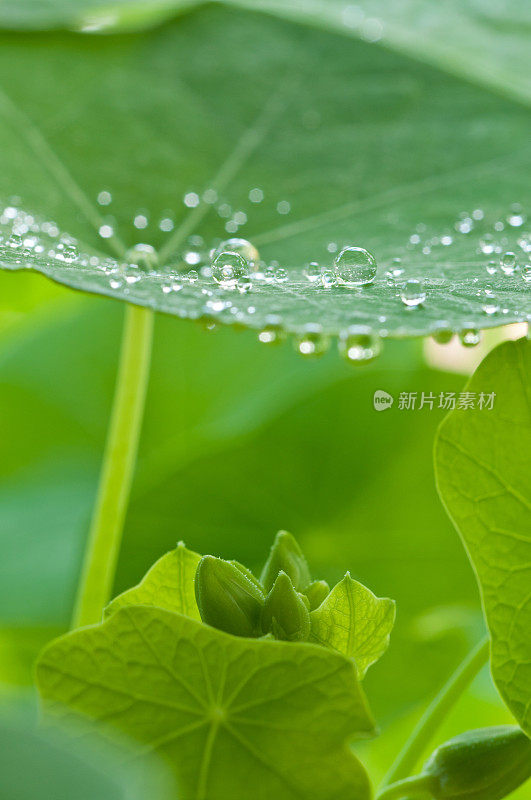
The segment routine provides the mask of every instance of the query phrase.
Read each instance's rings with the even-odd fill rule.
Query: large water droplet
[[[250,242],[246,239],[235,237],[223,241],[215,250],[212,257],[214,262],[217,257],[223,253],[230,252],[235,253],[242,257],[249,265],[254,266],[258,264],[260,257],[257,248]]]
[[[423,281],[416,279],[409,279],[402,288],[400,296],[403,303],[407,306],[412,308],[420,305],[426,300],[426,293]]]
[[[342,249],[334,261],[334,268],[338,282],[347,287],[358,287],[372,282],[376,276],[377,266],[374,256],[368,251],[360,247],[349,246]]]
[[[366,363],[376,358],[379,354],[381,350],[381,341],[379,337],[375,335],[369,327],[361,325],[355,325],[342,332],[339,337],[338,346],[340,354],[349,361],[356,363]]]
[[[476,346],[480,343],[481,339],[481,332],[474,328],[468,328],[460,331],[459,337],[461,344],[466,347],[472,347]]]
[[[310,323],[305,326],[303,333],[295,337],[295,345],[296,349],[301,355],[314,357],[322,355],[328,350],[330,342],[329,337],[323,333],[322,326],[316,323]]]
[[[235,252],[229,251],[227,252],[221,252],[214,260],[212,264],[212,275],[215,281],[224,288],[234,288],[237,284],[240,278],[244,276],[248,267],[248,263],[242,256]]]

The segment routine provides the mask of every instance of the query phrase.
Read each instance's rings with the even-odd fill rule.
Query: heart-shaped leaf
[[[196,553],[186,548],[183,542],[180,542],[175,550],[171,551],[163,556],[153,565],[139,584],[114,598],[105,609],[105,616],[109,616],[124,606],[137,605],[150,605],[166,609],[200,621],[200,616],[195,597],[194,588],[194,580],[197,567],[201,557]]]
[[[0,265],[9,269],[32,268],[72,287],[108,295],[184,317],[207,316],[260,329],[279,326],[302,337],[301,352],[320,351],[319,335],[343,334],[342,349],[356,359],[378,351],[378,345],[360,339],[367,331],[347,332],[352,325],[365,325],[373,335],[404,336],[492,326],[528,318],[531,302],[523,269],[530,238],[522,232],[526,212],[513,204],[527,200],[521,172],[528,152],[526,111],[519,105],[373,45],[255,13],[210,7],[195,11],[156,31],[131,36],[98,38],[56,34],[4,36],[0,53],[0,76],[5,88],[0,97],[2,167],[0,193],[19,196],[3,209]],[[211,247],[235,233],[252,241],[271,270],[261,266],[235,290],[217,285],[210,274],[208,255]],[[357,289],[334,285],[333,258],[344,245],[358,245],[374,253],[379,266],[375,282]],[[304,264],[317,259],[326,272],[317,281]],[[419,306],[424,290],[416,285],[403,289],[406,279],[422,279],[427,297]],[[133,249],[139,241],[156,249],[157,256]],[[197,281],[182,273],[206,265]]]
[[[250,788],[249,777],[252,773],[252,795],[258,799],[311,797],[320,800],[342,797],[365,800],[371,795],[365,769],[345,745],[348,738],[373,733],[373,724],[351,662],[338,654],[316,645],[251,640],[230,636],[181,615],[153,607],[133,606],[121,608],[101,625],[81,629],[56,640],[42,653],[37,670],[38,685],[48,711],[60,717],[78,712],[87,718],[88,728],[103,736],[101,723],[110,724],[138,743],[138,753],[155,750],[168,760],[176,774],[183,799],[247,800]]]
[[[531,342],[523,340],[505,343],[490,353],[473,376],[465,390],[477,396],[495,393],[494,407],[454,410],[441,425],[436,444],[436,466],[439,491],[447,510],[463,539],[477,574],[492,642],[491,662],[494,679],[505,701],[525,731],[531,735],[531,591],[531,495],[529,481],[531,470]]]
[[[387,598],[378,598],[362,584],[356,581],[348,574],[337,584],[319,607],[311,613],[311,640],[335,649],[355,661],[359,679],[363,678],[368,668],[382,656],[389,644],[390,635],[395,619],[395,603]]]

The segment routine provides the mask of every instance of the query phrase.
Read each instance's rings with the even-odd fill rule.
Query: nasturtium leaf
[[[513,204],[526,202],[528,189],[522,178],[528,152],[528,112],[520,105],[373,44],[265,15],[222,5],[197,9],[156,30],[128,36],[91,37],[72,34],[3,34],[0,50],[0,152],[4,153],[0,175],[0,196],[10,197],[1,216],[0,266],[9,269],[34,269],[74,288],[104,294],[184,317],[210,317],[259,329],[276,324],[297,335],[338,334],[359,323],[381,336],[416,336],[447,329],[483,328],[524,319],[531,313],[530,291],[521,271],[528,243],[522,211]],[[224,289],[204,272],[195,282],[183,273],[206,264],[211,246],[234,234],[250,239],[266,262],[278,261],[283,272],[252,272],[250,292]],[[334,256],[347,243],[368,248],[379,265],[375,282],[357,290],[305,278],[304,265],[314,259],[330,270]],[[423,278],[427,296],[421,307],[407,308],[398,295],[407,278]],[[128,251],[140,242],[156,248],[159,266],[146,271],[130,265],[140,260]],[[487,272],[486,263],[508,251],[517,253],[517,270]],[[391,286],[384,275],[389,268],[405,270]]]
[[[365,770],[347,746],[347,740],[373,733],[373,724],[351,662],[340,655],[315,645],[251,640],[230,636],[186,617],[156,608],[133,606],[121,608],[103,624],[78,630],[55,641],[42,654],[37,669],[37,679],[46,710],[60,718],[79,711],[95,735],[104,736],[108,724],[137,741],[139,754],[155,750],[167,760],[176,773],[183,799],[247,800],[250,791],[257,800],[307,798],[318,800],[347,797],[357,800],[367,800],[371,794]]]
[[[472,377],[466,388],[467,396],[477,407],[453,410],[441,425],[436,442],[435,457],[438,488],[445,507],[462,537],[477,575],[492,641],[491,660],[493,677],[506,703],[526,732],[531,735],[531,496],[529,477],[531,473],[531,341],[521,340],[502,344],[490,353]],[[482,395],[495,395],[492,409],[489,402],[480,409]]]
[[[183,542],[179,542],[176,549],[164,555],[153,565],[139,584],[114,598],[105,609],[104,615],[109,616],[124,606],[137,605],[144,605],[155,606],[199,620],[200,616],[195,598],[194,585],[195,574],[200,558],[198,554],[186,548]]]
[[[377,598],[366,586],[353,579],[348,572],[343,579],[337,584],[319,607],[310,614],[311,622],[311,631],[310,640],[334,649],[354,660],[359,678],[363,678],[368,668],[380,658],[387,649],[395,618],[395,603],[387,598]]]

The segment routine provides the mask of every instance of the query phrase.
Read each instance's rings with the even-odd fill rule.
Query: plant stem
[[[432,776],[424,774],[419,775],[401,780],[389,786],[376,796],[376,800],[399,800],[399,798],[420,796],[427,797],[432,797],[430,790],[433,780]]]
[[[472,650],[455,671],[429,706],[417,724],[383,781],[383,787],[395,782],[410,774],[437,729],[455,703],[488,659],[489,653],[489,637],[487,636]]]
[[[78,627],[96,623],[101,620],[102,610],[110,599],[137,453],[149,373],[154,316],[153,311],[127,304],[123,331],[119,365],[110,423],[105,447],[96,503],[91,523],[71,627]]]

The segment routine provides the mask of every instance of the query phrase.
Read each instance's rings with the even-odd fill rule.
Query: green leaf
[[[332,648],[353,659],[357,669],[359,679],[363,678],[368,668],[378,660],[387,649],[395,618],[395,603],[387,598],[378,598],[367,588],[355,580],[348,574],[337,584],[319,607],[310,614],[311,622],[311,640]]]
[[[531,640],[529,634],[531,627],[531,495],[529,478],[531,467],[531,343],[524,339],[515,342],[506,342],[490,353],[470,380],[465,391],[496,394],[493,409],[453,410],[441,425],[436,443],[435,456],[438,487],[443,503],[463,539],[477,575],[492,641],[491,658],[493,677],[506,703],[526,732],[531,734]]]
[[[106,618],[124,606],[137,605],[146,605],[158,607],[181,614],[200,621],[200,614],[195,600],[194,581],[196,570],[201,557],[196,553],[186,548],[183,542],[180,542],[175,549],[161,557],[151,568],[139,584],[114,598],[106,608],[104,614]]]
[[[47,710],[60,717],[77,712],[87,717],[89,729],[101,731],[95,720],[110,724],[137,742],[139,753],[156,750],[173,766],[184,799],[197,798],[245,800],[249,795],[249,775],[253,775],[253,796],[260,800],[274,796],[282,800],[310,796],[316,800],[330,800],[341,796],[359,800],[370,798],[367,774],[345,743],[350,737],[371,734],[374,728],[351,662],[336,654],[313,645],[249,640],[224,634],[188,618],[161,609],[132,606],[119,610],[101,625],[78,630],[55,641],[44,651],[37,668],[38,683]]]
[[[206,317],[259,329],[273,323],[304,337],[310,324],[333,336],[361,323],[380,336],[419,336],[442,329],[484,328],[524,319],[531,313],[530,293],[520,271],[490,275],[479,242],[488,233],[499,251],[514,250],[523,261],[520,229],[506,224],[512,203],[528,201],[522,174],[528,151],[527,112],[518,104],[374,45],[264,15],[219,6],[199,9],[158,30],[124,37],[84,37],[58,34],[3,36],[0,51],[1,152],[9,153],[0,175],[0,194],[21,197],[22,208],[34,211],[40,218],[37,248],[3,246],[0,263],[5,269],[33,268],[66,285],[152,307],[184,318]],[[226,236],[226,212],[247,223],[236,232],[252,241],[268,264],[273,258],[288,269],[288,280],[267,282],[254,274],[251,293],[223,290],[207,275],[192,283],[181,274],[189,269],[185,254],[204,258],[212,245]],[[373,252],[380,267],[375,282],[358,290],[318,286],[302,275],[305,263],[315,259],[330,268],[334,250],[346,244],[358,244]],[[402,258],[403,278],[423,277],[428,295],[422,308],[407,309],[384,277],[394,258]],[[126,252],[140,241],[158,249],[159,267],[146,274],[127,265]],[[78,241],[79,259],[71,262],[58,247],[54,226],[42,226],[45,217]],[[3,237],[28,225],[27,214],[4,214]],[[497,296],[498,313],[486,314],[485,288]],[[265,194],[262,202],[252,202],[248,193],[257,188]],[[110,192],[112,203],[97,206],[101,192]],[[191,233],[203,236],[204,246],[189,241]],[[160,221],[168,219],[173,231],[160,230]],[[68,98],[68,115],[56,98]],[[208,58],[201,44],[209,40]],[[238,97],[228,88],[238,84]]]

